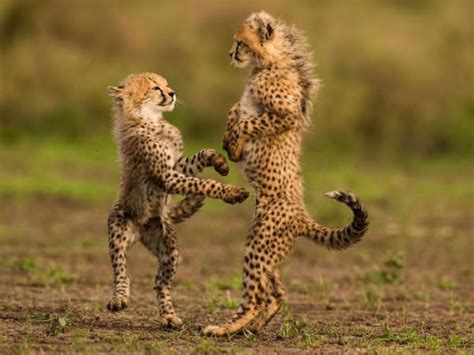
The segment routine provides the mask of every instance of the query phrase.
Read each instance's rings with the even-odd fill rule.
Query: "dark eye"
[[[157,90],[161,91],[160,87],[158,86],[156,86],[152,88],[154,90],[159,91]]]

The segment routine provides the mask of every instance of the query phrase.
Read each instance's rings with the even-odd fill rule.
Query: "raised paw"
[[[163,328],[174,329],[181,327],[183,323],[181,319],[175,315],[171,314],[167,315],[164,315],[160,316],[159,322],[161,327]]]
[[[234,162],[238,162],[242,160],[243,151],[244,145],[244,140],[241,135],[236,133],[237,132],[232,132],[232,134],[226,134],[224,138],[223,145],[224,150],[227,152],[229,159]]]
[[[231,141],[231,142],[228,146],[227,152],[228,154],[229,160],[233,161],[234,162],[240,162],[242,159],[243,153],[243,149],[244,145],[242,139],[238,139],[240,140]]]
[[[247,199],[249,195],[249,192],[245,189],[240,187],[232,186],[228,186],[225,192],[223,199],[223,201],[227,203],[232,204],[240,203]]]
[[[120,311],[127,308],[128,306],[128,298],[125,296],[118,295],[112,297],[107,304],[107,309],[112,312],[115,312]]]
[[[214,168],[220,175],[224,176],[228,175],[229,171],[229,167],[226,158],[221,154],[216,152],[212,157],[211,159],[211,163]]]

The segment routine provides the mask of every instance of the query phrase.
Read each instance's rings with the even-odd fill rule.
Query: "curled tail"
[[[345,249],[360,241],[362,237],[368,229],[368,214],[365,208],[359,200],[353,194],[339,191],[333,191],[325,194],[327,197],[338,200],[338,201],[346,204],[353,212],[353,221],[346,227],[336,229],[324,226],[317,223],[309,216],[304,216],[303,221],[303,227],[301,235],[306,237],[317,243],[325,246],[331,249],[336,249],[338,250]]]
[[[205,196],[203,195],[188,195],[183,199],[178,202],[172,206],[170,211],[169,216],[174,224],[181,223],[186,219],[190,217],[202,207]]]

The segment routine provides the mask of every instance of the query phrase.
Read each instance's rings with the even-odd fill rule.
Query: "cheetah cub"
[[[287,257],[297,237],[306,237],[331,249],[344,249],[360,241],[368,227],[368,216],[364,207],[353,194],[335,191],[325,195],[344,203],[352,209],[354,216],[352,223],[345,228],[335,229],[317,224],[304,207],[302,175],[299,161],[303,132],[310,120],[310,99],[318,84],[313,75],[311,57],[306,48],[304,36],[295,28],[275,19],[265,12],[253,13],[242,25],[234,37],[235,41],[230,53],[233,61],[238,67],[253,66],[242,96],[230,111],[223,143],[230,159],[239,162],[247,178],[256,191],[256,208],[245,246],[243,269],[243,294],[239,310],[231,321],[220,326],[209,326],[203,330],[206,335],[221,335],[235,333],[245,329],[256,332],[269,322],[285,301],[285,294],[278,271],[278,265]]]
[[[122,168],[121,184],[117,200],[108,219],[109,250],[114,274],[114,289],[113,296],[108,303],[107,308],[112,311],[118,311],[127,307],[130,293],[130,282],[126,272],[126,252],[136,241],[140,241],[158,260],[158,269],[154,287],[159,306],[160,324],[166,327],[177,327],[182,323],[176,314],[170,297],[170,286],[175,273],[178,260],[178,251],[174,225],[189,217],[200,208],[205,196],[222,200],[231,204],[243,202],[248,196],[248,192],[242,188],[223,184],[213,180],[193,177],[207,167],[212,167],[222,175],[227,175],[229,169],[225,157],[211,149],[203,149],[191,157],[182,157],[183,143],[179,130],[163,118],[163,112],[172,111],[176,100],[176,95],[163,77],[153,73],[144,73],[129,76],[118,86],[108,87],[108,95],[113,97],[115,109],[114,122],[114,131]],[[172,205],[171,194],[188,195],[181,202]]]

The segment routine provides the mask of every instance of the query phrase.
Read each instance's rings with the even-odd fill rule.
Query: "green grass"
[[[448,291],[451,290],[455,289],[458,287],[458,283],[456,281],[445,278],[442,278],[438,283],[438,287],[442,290]]]
[[[313,249],[322,258],[290,257],[289,262],[305,270],[287,275],[285,285],[295,304],[316,302],[311,309],[333,316],[337,312],[363,313],[362,328],[366,322],[371,324],[370,330],[355,328],[343,329],[332,323],[321,328],[289,315],[272,323],[275,328],[271,336],[264,339],[270,343],[274,341],[300,348],[340,345],[366,348],[370,351],[415,350],[467,349],[470,343],[464,328],[447,333],[430,333],[424,326],[414,323],[412,314],[398,310],[396,324],[390,321],[389,306],[403,302],[420,305],[417,311],[432,310],[439,305],[440,294],[449,316],[465,318],[473,307],[457,293],[464,290],[474,273],[467,263],[449,268],[451,258],[466,257],[466,250],[459,242],[466,241],[467,226],[474,196],[472,185],[473,173],[467,160],[452,158],[434,159],[423,161],[415,159],[380,161],[369,157],[339,156],[334,152],[316,151],[308,147],[303,157],[307,208],[322,223],[338,226],[351,220],[351,210],[322,196],[325,191],[341,188],[355,191],[367,205],[371,221],[370,233],[359,248],[342,253],[331,253]],[[115,197],[120,174],[111,137],[70,142],[59,140],[26,141],[0,145],[0,194],[5,212],[12,212],[12,222],[6,219],[0,227],[0,238],[6,248],[5,257],[0,259],[0,270],[14,277],[19,286],[46,287],[61,290],[65,288],[97,287],[101,290],[111,283],[109,279],[75,282],[77,270],[71,255],[94,255],[108,265],[102,215],[96,215],[94,211],[108,208]],[[148,331],[136,330],[113,334],[105,329],[88,334],[76,313],[54,308],[31,316],[23,341],[15,344],[15,351],[27,352],[39,346],[32,339],[37,331],[59,339],[67,335],[71,341],[73,351],[91,352],[98,351],[97,344],[107,344],[100,351],[134,352],[139,351],[159,352],[179,344],[181,352],[202,353],[239,352],[230,345],[249,347],[260,346],[261,335],[249,334],[234,338],[228,343],[201,338],[193,327],[181,333],[153,332],[153,339]],[[237,307],[240,294],[241,272],[239,264],[226,265],[225,255],[218,264],[211,264],[212,251],[204,250],[203,243],[220,243],[227,248],[227,234],[222,240],[220,231],[231,217],[242,224],[232,230],[245,233],[254,203],[249,200],[242,207],[224,206],[222,202],[208,199],[205,206],[216,216],[226,216],[222,223],[213,220],[211,229],[208,216],[201,215],[193,222],[200,233],[206,234],[205,242],[192,237],[198,234],[192,226],[182,254],[192,251],[193,265],[183,263],[180,270],[190,268],[203,279],[182,279],[173,287],[176,295],[194,295],[207,297],[197,305],[215,320],[223,313],[230,313]],[[64,199],[68,202],[79,202],[79,207],[69,208],[68,203],[54,201],[55,210],[78,220],[69,227],[68,217],[56,222],[55,215],[32,213],[32,227],[21,223],[24,211],[33,212],[42,197]],[[85,319],[106,320],[101,299],[86,300]],[[155,265],[151,268],[148,277],[137,263],[133,283],[138,288],[152,285]],[[236,165],[231,163],[232,172],[229,177],[220,177],[214,172],[206,172],[206,176],[238,184],[246,184]],[[231,234],[233,249],[224,249],[240,254],[244,236]],[[426,268],[432,259],[442,263],[443,271],[430,274]],[[191,140],[186,146],[186,153],[191,154],[207,144]],[[422,284],[414,286],[409,274],[421,271]],[[58,352],[65,348],[53,343],[40,348]],[[337,265],[344,265],[349,272],[344,277],[339,275]],[[353,296],[339,295],[339,291],[348,288]],[[426,240],[436,244],[436,249],[426,248]],[[417,265],[419,250],[424,252],[422,263]],[[382,325],[376,324],[382,316],[388,317]],[[12,348],[0,339],[0,348]],[[210,319],[200,318],[198,324],[206,324]],[[74,227],[83,223],[88,227],[84,230]],[[5,305],[4,312],[18,311]],[[184,306],[188,300],[180,299],[178,304]],[[48,217],[48,224],[43,226],[43,217]],[[196,253],[201,255],[198,263],[194,258]],[[437,259],[441,247],[443,251],[442,258]],[[25,249],[25,239],[30,247]]]
[[[291,339],[295,342],[297,346],[302,348],[314,345],[316,341],[315,336],[311,328],[305,320],[301,319],[295,320],[289,315],[282,323],[276,335],[278,339]]]
[[[383,293],[380,287],[373,285],[369,285],[363,289],[363,297],[364,303],[368,309],[375,311],[379,311],[382,305],[383,299]]]
[[[223,277],[219,278],[215,277],[211,279],[209,283],[207,284],[207,288],[211,290],[217,290],[221,291],[228,290],[240,290],[241,288],[241,284],[242,278],[241,273],[240,271],[236,271],[232,276],[228,277]]]
[[[120,172],[115,145],[111,136],[70,143],[63,140],[41,140],[33,142],[22,141],[18,143],[0,145],[0,159],[4,167],[0,171],[0,195],[8,195],[16,197],[27,197],[33,195],[46,195],[67,198],[80,201],[95,203],[99,202],[112,201],[115,197],[119,186]],[[191,155],[207,145],[192,142],[185,147],[186,154]],[[235,183],[240,180],[235,168],[231,176],[225,177],[225,181]],[[224,178],[209,169],[202,175],[224,181]],[[205,204],[218,211],[222,202],[209,200]]]
[[[409,328],[401,330],[393,330],[385,326],[383,333],[375,339],[382,344],[392,344],[400,346],[416,347],[435,352],[439,351],[440,347],[447,345],[455,347],[460,347],[465,343],[465,339],[458,335],[453,334],[447,339],[443,339],[414,328]]]
[[[352,156],[338,156],[333,152],[322,152],[306,149],[303,156],[303,170],[307,194],[306,199],[309,210],[325,222],[338,224],[347,220],[351,213],[339,205],[322,197],[325,191],[343,189],[354,191],[365,200],[374,201],[385,206],[388,212],[393,211],[410,218],[409,208],[423,208],[424,203],[439,203],[440,199],[447,200],[447,207],[462,204],[467,205],[474,197],[474,190],[469,183],[474,175],[468,161],[464,160],[443,158],[429,161],[416,160],[396,161],[385,162],[366,160]],[[119,183],[120,169],[117,162],[117,155],[111,136],[73,142],[55,140],[24,141],[0,146],[0,158],[3,167],[0,171],[0,195],[26,196],[44,194],[89,202],[111,202],[115,197]],[[206,171],[203,176],[216,178],[221,181],[248,186],[236,164],[231,164],[231,174],[227,177],[220,177],[216,172]],[[191,154],[208,145],[201,142],[191,141],[186,144],[185,154]],[[206,205],[217,212],[222,209],[222,202],[208,199]],[[458,179],[452,180],[452,175],[457,175]]]
[[[403,282],[404,256],[404,251],[398,251],[398,252],[389,254],[384,261],[382,265],[367,273],[365,277],[366,281],[370,283],[379,284],[393,284],[397,283],[399,284]]]
[[[79,144],[70,144],[64,141],[50,140],[34,142],[24,142],[17,144],[3,146],[0,152],[0,158],[4,163],[5,168],[0,171],[0,193],[18,196],[26,196],[34,194],[42,194],[88,201],[97,201],[113,198],[118,182],[118,167],[116,163],[115,150],[111,142],[90,141]]]
[[[227,291],[226,296],[222,304],[224,308],[231,309],[236,309],[238,308],[240,303],[238,299],[232,298],[229,293]]]
[[[178,2],[119,2],[111,12],[107,1],[97,2],[93,7],[79,1],[70,3],[38,2],[32,7],[25,1],[5,0],[0,3],[0,16],[3,26],[0,63],[2,68],[2,93],[0,97],[0,139],[16,140],[18,135],[35,138],[51,135],[74,138],[109,130],[111,101],[105,92],[107,85],[116,84],[129,73],[150,70],[163,74],[183,102],[170,116],[187,134],[219,143],[226,113],[241,94],[247,70],[236,70],[229,66],[228,50],[237,27],[256,7],[253,1],[226,2],[182,0]],[[313,144],[332,144],[345,151],[366,152],[368,156],[396,154],[402,157],[413,154],[426,157],[447,152],[468,158],[474,152],[472,83],[474,76],[474,65],[470,55],[473,37],[470,0],[444,1],[349,1],[342,3],[331,1],[300,1],[296,4],[279,0],[261,0],[257,6],[305,31],[318,64],[316,74],[324,83],[315,105],[314,129],[321,133]],[[445,75],[455,68],[457,75]],[[43,61],[41,66],[37,61],[39,54]]]
[[[35,259],[29,258],[6,258],[0,263],[0,267],[6,268],[19,271],[26,275],[30,279],[31,283],[40,286],[61,286],[74,281],[76,276],[63,269],[63,268],[57,265],[39,263]]]

